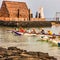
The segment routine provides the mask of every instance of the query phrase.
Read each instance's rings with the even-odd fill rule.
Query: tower
[[[41,18],[45,18],[44,15],[43,11],[43,7],[41,7],[38,12],[39,14],[40,19]]]

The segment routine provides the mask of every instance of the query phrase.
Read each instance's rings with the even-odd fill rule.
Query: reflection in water
[[[60,58],[60,48],[58,47],[51,47],[51,45],[50,44],[46,42],[45,42],[36,41],[40,39],[40,37],[38,36],[18,36],[11,32],[9,32],[6,30],[8,29],[3,27],[1,28],[0,29],[0,46],[4,47],[8,48],[7,47],[11,46],[15,46],[28,51],[37,51],[41,52],[39,51],[44,52],[49,53],[49,54],[54,56],[58,58],[59,60]],[[55,28],[56,30],[56,27],[51,27],[53,28],[45,28],[45,30],[51,29]],[[57,29],[59,28],[60,29],[58,26]],[[9,29],[10,29],[12,28],[7,28]],[[54,31],[55,31],[55,30],[54,29]]]

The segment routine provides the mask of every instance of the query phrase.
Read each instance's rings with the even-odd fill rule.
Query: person
[[[18,32],[18,28],[14,28],[16,29],[14,30]]]
[[[31,32],[31,33],[36,34],[36,31],[34,27]]]
[[[53,34],[48,38],[53,39],[57,38],[56,37],[56,36],[57,35]]]
[[[52,31],[48,30],[48,33],[46,34],[52,35]]]
[[[55,33],[54,35],[53,33],[52,39],[55,39],[56,37]]]
[[[19,32],[25,33],[25,30],[21,27],[20,26]]]
[[[43,28],[41,31],[41,34],[45,34],[45,32]]]

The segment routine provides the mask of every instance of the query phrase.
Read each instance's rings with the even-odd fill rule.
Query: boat
[[[54,35],[43,34],[42,36],[42,34],[38,34],[28,33],[24,33],[16,31],[12,31],[19,36],[23,35],[30,36],[35,36],[39,35],[40,39],[40,40],[47,41],[48,39],[48,41],[53,43],[54,44],[55,44],[60,47],[60,41],[55,39],[50,38]],[[57,35],[55,36],[60,36],[60,35],[55,34]],[[57,37],[57,39],[58,39],[58,38]]]
[[[58,37],[54,39],[52,39],[47,36],[46,36],[41,40],[45,41],[49,41],[48,42],[52,43],[52,44],[57,46],[60,47],[60,42],[58,38]]]
[[[51,37],[55,35],[55,36],[59,36],[60,38],[60,34],[51,34],[53,35],[45,34],[35,33],[31,33],[25,32],[25,33],[17,31],[13,31],[15,34],[20,35],[36,35],[47,36]]]
[[[23,35],[32,36],[36,36],[38,34],[28,33],[24,33],[17,31],[12,31],[17,35]]]
[[[52,43],[58,46],[59,48],[60,46],[60,41],[58,40],[59,41],[55,40],[52,40]]]
[[[23,33],[18,31],[11,31],[17,35],[23,35]]]

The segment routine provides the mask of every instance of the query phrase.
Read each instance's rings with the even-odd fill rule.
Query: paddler
[[[48,34],[47,32],[48,35],[52,35],[52,31],[48,30]]]
[[[21,27],[20,26],[19,32],[25,33],[26,31]]]
[[[36,31],[34,27],[31,32],[31,33],[36,34]]]
[[[14,30],[18,32],[19,31],[18,28],[14,28],[16,29]]]
[[[45,32],[43,28],[42,27],[41,34],[45,34]]]
[[[56,37],[55,33],[54,35],[53,33],[52,39],[55,39]]]
[[[48,30],[48,35],[51,35],[50,39],[55,39],[56,37],[56,35],[51,32],[53,31]]]

